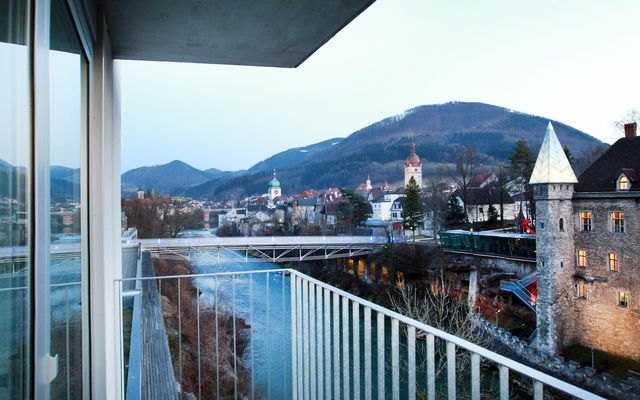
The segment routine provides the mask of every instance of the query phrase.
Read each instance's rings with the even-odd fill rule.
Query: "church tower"
[[[573,170],[555,133],[553,126],[549,123],[529,182],[533,187],[534,198],[536,202],[536,230],[537,272],[539,279],[537,285],[537,302],[536,306],[537,320],[537,344],[538,348],[551,354],[556,354],[564,347],[563,339],[571,325],[571,304],[575,295],[574,282],[574,228],[572,198],[574,190],[574,184],[578,182]]]
[[[412,142],[410,145],[410,152],[405,161],[404,166],[404,187],[406,187],[409,182],[411,177],[413,177],[418,185],[421,189],[423,185],[422,176],[422,163],[419,156],[416,153],[415,147],[415,143]]]
[[[280,182],[277,178],[275,168],[273,171],[273,177],[271,181],[269,183],[268,196],[269,200],[272,200],[282,195],[280,184]]]

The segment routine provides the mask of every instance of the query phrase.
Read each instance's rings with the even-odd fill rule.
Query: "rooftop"
[[[550,121],[549,123],[529,182],[531,184],[564,183],[577,183],[578,181],[559,141]]]

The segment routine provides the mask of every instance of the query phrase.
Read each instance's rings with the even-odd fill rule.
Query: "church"
[[[406,187],[410,180],[412,176],[418,185],[422,188],[423,187],[422,172],[422,162],[419,156],[417,155],[415,147],[415,143],[412,142],[410,145],[410,152],[405,160],[404,167],[404,187]]]

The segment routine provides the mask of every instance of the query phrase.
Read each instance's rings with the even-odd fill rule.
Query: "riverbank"
[[[244,319],[236,316],[235,321],[236,338],[235,345],[237,355],[234,359],[234,333],[233,318],[225,312],[216,313],[207,302],[200,300],[198,305],[198,295],[202,293],[195,287],[191,279],[182,278],[178,287],[178,279],[162,279],[161,290],[162,308],[175,374],[177,381],[182,376],[182,392],[197,395],[200,391],[203,399],[215,399],[218,383],[221,398],[233,398],[236,379],[233,363],[237,372],[238,397],[241,398],[248,393],[250,372],[242,360],[249,343],[249,326]],[[154,258],[154,268],[156,276],[184,275],[198,273],[188,260],[164,259]],[[198,311],[200,331],[198,336]],[[200,360],[200,369],[197,368]],[[180,347],[182,355],[180,360]]]

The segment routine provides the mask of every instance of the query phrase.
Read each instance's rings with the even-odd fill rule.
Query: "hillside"
[[[365,180],[370,173],[375,186],[387,181],[391,183],[401,181],[403,173],[403,161],[407,154],[410,141],[415,140],[418,153],[423,160],[425,177],[432,173],[437,166],[453,162],[454,147],[468,145],[476,148],[483,163],[490,165],[507,161],[516,141],[521,139],[527,141],[534,152],[538,151],[549,119],[482,103],[470,103],[455,102],[443,104],[418,106],[398,115],[384,119],[357,131],[335,144],[306,154],[301,162],[288,158],[294,164],[282,162],[278,170],[278,176],[283,186],[284,193],[298,192],[307,188],[353,187]],[[257,173],[208,181],[185,190],[185,194],[192,197],[239,197],[249,194],[265,192],[271,168],[258,167],[274,160],[287,159],[286,155],[291,155],[301,151],[297,148],[283,152],[251,168]],[[551,120],[561,142],[577,157],[602,143],[594,137],[560,122]]]
[[[338,145],[344,138],[333,138],[307,146],[289,149],[270,157],[260,162],[249,168],[248,173],[254,173],[264,171],[271,171],[274,169],[278,169],[288,168],[306,162],[317,154]]]
[[[186,188],[206,182],[212,179],[211,174],[197,169],[182,161],[176,160],[169,163],[160,165],[142,167],[130,170],[124,173],[121,178],[123,192],[134,192],[140,187],[147,189],[153,189],[159,193],[175,193]]]

